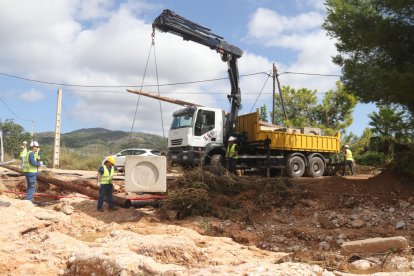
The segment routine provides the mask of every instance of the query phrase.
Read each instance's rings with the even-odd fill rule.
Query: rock
[[[408,214],[409,217],[414,220],[414,212],[412,212]]]
[[[71,215],[74,211],[74,207],[70,205],[64,205],[62,208],[62,212],[67,215]]]
[[[411,268],[411,264],[410,263],[405,257],[397,256],[393,256],[385,260],[384,267],[387,270],[399,270],[401,271],[408,270]]]
[[[404,209],[408,208],[411,204],[408,202],[401,200],[399,200],[399,204],[402,209]]]
[[[338,214],[334,211],[332,211],[331,213],[330,211],[329,218],[329,219],[333,219],[337,217]]]
[[[319,243],[319,247],[320,251],[321,249],[325,251],[329,250],[330,248],[330,246],[328,242],[324,241],[323,241]]]
[[[353,220],[358,220],[359,218],[360,217],[356,214],[353,214],[349,217]]]
[[[361,259],[356,261],[355,261],[350,264],[352,268],[362,271],[370,270],[374,265],[374,264],[367,260]]]
[[[367,254],[384,253],[390,251],[402,251],[408,249],[408,243],[407,239],[401,236],[385,238],[373,238],[362,240],[346,242],[341,245],[341,254],[347,255],[356,253]]]
[[[327,216],[323,215],[319,215],[317,218],[317,219],[319,223],[322,227],[322,228],[327,229],[331,229],[335,228],[334,224],[333,223]]]
[[[52,221],[56,223],[59,222],[59,217],[56,215],[44,212],[43,213],[39,213],[34,215],[37,219],[41,220],[45,220]]]
[[[365,222],[361,220],[357,219],[357,220],[350,221],[352,222],[350,223],[353,229],[354,228],[360,228],[365,225]]]
[[[333,237],[328,235],[328,236],[325,237],[325,241],[327,241],[328,242],[333,240]]]
[[[59,203],[54,206],[54,210],[59,211],[62,209],[63,205],[63,203],[61,202]]]
[[[342,245],[345,241],[342,239],[337,239],[336,242],[338,245]]]
[[[390,207],[388,211],[391,213],[394,213],[395,212],[395,208],[391,207]]]
[[[404,228],[405,224],[405,222],[403,221],[398,221],[395,227],[396,229],[400,229]]]
[[[0,199],[0,207],[10,207],[12,204],[10,201],[2,199],[1,201]]]

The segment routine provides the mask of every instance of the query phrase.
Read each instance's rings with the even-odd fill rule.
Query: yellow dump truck
[[[262,168],[271,168],[284,169],[289,177],[299,177],[306,175],[315,177],[323,175],[326,167],[330,161],[329,155],[339,153],[340,149],[340,135],[334,136],[325,136],[321,135],[321,130],[317,128],[309,128],[293,129],[266,124],[262,124],[259,119],[259,111],[239,116],[236,125],[235,130],[239,147],[238,165],[238,169]]]

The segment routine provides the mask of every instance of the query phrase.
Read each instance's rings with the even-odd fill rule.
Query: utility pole
[[[3,139],[2,130],[0,130],[0,162],[4,162],[4,152],[3,143]]]
[[[273,64],[272,76],[273,82],[273,88],[272,95],[273,93],[272,110],[272,116],[271,121],[274,126],[274,120],[275,104],[275,86],[276,72],[276,68],[274,62]]]
[[[277,82],[280,98],[281,99],[282,109],[284,114],[285,120],[288,120],[288,118],[285,107],[284,102],[283,95],[280,83],[278,76],[277,70],[275,64],[273,64],[274,75]]]
[[[60,88],[58,89],[57,108],[56,117],[55,136],[54,145],[53,164],[53,168],[55,168],[59,167],[60,146],[61,123],[61,109],[62,93],[62,89]]]

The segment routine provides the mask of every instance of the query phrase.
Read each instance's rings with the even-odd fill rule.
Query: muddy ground
[[[109,235],[115,223],[118,229],[130,231],[141,235],[170,233],[173,225],[194,230],[202,235],[214,237],[227,237],[244,246],[252,246],[271,252],[289,252],[287,261],[316,264],[330,271],[338,271],[356,273],[372,273],[382,271],[412,271],[414,267],[413,247],[414,243],[414,184],[412,180],[401,181],[399,175],[390,171],[383,172],[369,168],[361,168],[356,176],[330,176],[315,178],[306,177],[294,179],[265,178],[257,175],[229,178],[230,182],[251,184],[264,187],[275,185],[280,188],[245,189],[223,195],[213,194],[213,208],[221,212],[204,212],[194,209],[195,204],[189,204],[184,208],[191,211],[184,213],[180,209],[173,209],[171,204],[165,204],[160,208],[149,206],[141,208],[119,209],[113,212],[106,210],[102,213],[96,211],[96,201],[61,189],[52,185],[39,184],[38,192],[49,195],[36,197],[35,202],[40,208],[59,211],[64,200],[69,202],[74,209],[71,215],[71,226],[52,229],[82,241],[91,242]],[[378,237],[393,237],[403,235],[409,242],[409,249],[403,252],[387,252],[378,256],[359,254],[344,256],[339,253],[342,242]],[[14,172],[1,169],[1,178],[3,185],[3,195],[13,198],[22,198],[25,190],[25,179]],[[64,180],[86,179],[92,183],[97,182],[92,178],[95,172],[69,171],[49,171],[49,175]],[[124,181],[121,177],[114,181],[117,195],[133,198],[140,197],[146,198],[151,195],[125,194],[123,189]],[[168,178],[168,191],[175,191],[186,178],[171,174]],[[364,271],[350,264],[358,259],[366,259],[378,264]],[[13,274],[13,261],[2,260],[0,268],[0,274],[6,273]],[[402,257],[408,265],[402,266],[386,264],[386,260],[396,256]]]

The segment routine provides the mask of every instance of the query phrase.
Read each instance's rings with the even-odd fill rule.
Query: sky
[[[288,72],[334,75],[341,75],[341,69],[332,62],[332,56],[336,55],[335,41],[328,37],[321,27],[325,16],[324,0],[214,0],[204,1],[164,0],[130,0],[123,1],[101,0],[0,0],[0,120],[13,119],[15,123],[22,125],[26,131],[35,133],[55,130],[57,103],[57,89],[62,88],[61,132],[65,133],[84,128],[98,128],[150,133],[167,136],[173,112],[182,107],[129,93],[125,89],[132,86],[147,92],[159,93],[163,96],[229,110],[227,96],[230,92],[230,84],[227,78],[227,66],[216,52],[202,45],[181,38],[170,33],[155,32],[154,46],[151,39],[153,20],[166,8],[194,22],[207,27],[230,43],[242,49],[244,53],[238,61],[243,108],[238,114],[248,113],[265,104],[270,112],[272,107],[272,81],[266,73],[270,73],[274,62],[279,73]],[[320,99],[329,89],[334,89],[339,77],[325,76],[309,76],[298,74],[280,74],[281,85],[316,90]],[[360,136],[370,121],[367,115],[375,110],[374,104],[358,104],[353,114],[355,122],[346,130]]]

